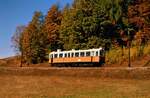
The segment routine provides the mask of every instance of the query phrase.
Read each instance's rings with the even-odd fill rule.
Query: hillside
[[[19,62],[20,62],[18,57],[16,56],[12,56],[14,57],[3,58],[5,59],[0,59],[0,67],[19,67]]]
[[[146,67],[150,66],[150,55],[146,55],[148,56],[144,56],[131,61],[131,67]],[[120,64],[110,64],[106,65],[106,64],[103,66],[108,67],[127,67],[128,65],[128,60],[125,61]]]
[[[20,58],[17,56],[12,56],[14,57],[3,58],[5,59],[0,59],[0,67],[20,67]],[[43,63],[39,64],[33,64],[27,65],[23,64],[23,67],[47,67],[50,65],[47,63]],[[48,62],[48,61],[47,60],[47,62]]]
[[[0,67],[20,67],[20,61],[18,57],[16,55],[15,57],[11,57],[3,59],[0,59]],[[131,62],[131,66],[134,67],[146,67],[150,66],[150,55],[147,55],[136,59],[132,61]],[[103,67],[128,67],[128,60],[125,61],[120,64],[104,64]],[[46,63],[34,64],[27,65],[23,65],[23,67],[49,67],[48,60]]]

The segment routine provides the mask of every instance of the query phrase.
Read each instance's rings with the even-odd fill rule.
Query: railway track
[[[17,69],[19,70],[28,69],[30,70],[35,69],[44,70],[57,69],[61,69],[59,70],[65,69],[69,69],[67,70],[72,69],[86,69],[84,70],[89,69],[101,69],[99,70],[106,69],[116,69],[121,70],[119,69],[128,70],[140,69],[144,69],[142,70],[146,69],[150,69],[150,67],[0,67],[0,69],[7,69],[14,70],[12,69],[17,70]]]
[[[62,77],[60,76],[71,77],[88,77],[109,78],[113,78],[128,79],[126,78],[135,79],[150,79],[150,67],[130,67],[132,68],[126,67],[109,68],[101,67],[85,67],[87,68],[79,67],[47,67],[15,67],[1,67],[0,70],[0,75],[11,75],[28,76],[55,76]]]

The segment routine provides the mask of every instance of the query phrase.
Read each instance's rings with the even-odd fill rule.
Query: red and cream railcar
[[[98,64],[98,66],[102,64],[103,62],[104,64],[105,58],[105,52],[103,48],[100,48],[96,49],[82,50],[78,50],[64,51],[58,50],[55,52],[51,52],[49,55],[49,63],[53,66],[76,66],[89,65],[93,65],[91,66],[95,65],[97,66]]]

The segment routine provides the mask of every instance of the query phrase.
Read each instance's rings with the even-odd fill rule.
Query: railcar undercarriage
[[[82,62],[78,63],[56,63],[50,64],[50,66],[55,67],[99,67],[103,66],[104,62],[96,63],[98,62],[92,63],[87,62],[81,63]]]

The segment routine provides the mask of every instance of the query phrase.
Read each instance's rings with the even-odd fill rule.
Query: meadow
[[[146,80],[118,79],[90,78],[84,78],[64,77],[44,76],[0,76],[0,97],[3,98],[150,98],[150,80]]]
[[[64,69],[64,73],[62,69],[50,69],[45,73],[41,71],[42,72],[35,71],[35,69],[27,72],[25,72],[31,68],[23,69],[24,71],[20,71],[18,67],[16,70],[13,70],[14,72],[15,73],[11,72],[12,70],[7,70],[3,69],[3,72],[1,69],[0,76],[0,98],[150,98],[150,79],[148,78],[130,77],[126,78],[124,78],[127,77],[127,73],[123,73],[125,77],[121,77],[122,78],[107,76],[103,77],[96,74],[98,72],[93,69],[93,73],[89,73],[89,69],[84,71],[79,69],[75,70],[75,72],[72,68],[69,72],[68,69]],[[149,73],[149,69],[147,69],[148,74]],[[46,71],[46,67],[44,70]],[[109,73],[113,73],[113,71]],[[120,72],[120,76],[122,76]],[[105,75],[109,75],[111,74],[107,74]],[[68,73],[71,72],[73,73]],[[70,76],[68,75],[71,74]]]

